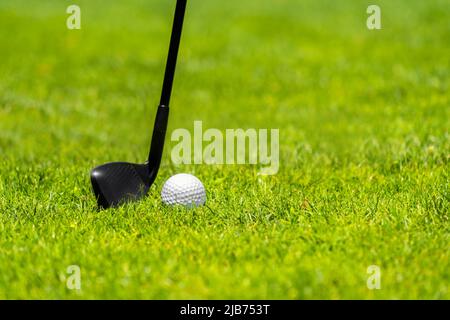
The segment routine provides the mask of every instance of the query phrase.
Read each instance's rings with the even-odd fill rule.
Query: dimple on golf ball
[[[201,181],[196,177],[190,174],[181,173],[173,176],[168,179],[163,186],[161,193],[163,203],[170,205],[182,205],[188,207],[200,206],[204,204],[206,200],[206,194],[205,189]]]

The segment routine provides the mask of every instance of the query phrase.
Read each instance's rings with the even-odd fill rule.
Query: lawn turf
[[[172,18],[173,1],[119,1],[81,0],[82,30],[68,30],[65,26],[69,1],[18,1],[0,1],[0,299],[144,298],[149,299],[243,298],[298,299],[310,298],[407,299],[449,299],[450,267],[449,259],[450,59],[450,3],[445,0],[416,1],[376,0],[382,9],[382,31],[369,31],[366,27],[366,7],[374,1],[291,0],[215,1],[189,0],[171,107],[169,133],[159,177],[145,200],[108,211],[98,211],[90,188],[89,169],[109,161],[141,162],[146,158],[150,132],[159,96]],[[256,166],[173,165],[170,160],[170,132],[177,128],[193,129],[193,120],[202,120],[204,128],[280,128],[280,170],[276,176],[258,176]],[[207,190],[207,206],[191,210],[162,206],[159,194],[164,180],[178,172],[190,172],[201,178]],[[81,267],[81,291],[69,290],[66,286],[68,265]],[[381,272],[381,290],[369,290],[366,284],[369,265],[379,265]]]

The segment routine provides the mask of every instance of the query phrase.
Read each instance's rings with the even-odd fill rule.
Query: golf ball
[[[200,206],[204,204],[206,200],[206,194],[205,189],[201,181],[196,177],[192,175],[183,173],[172,176],[168,179],[163,186],[161,193],[163,203],[170,205],[182,205],[187,207]]]

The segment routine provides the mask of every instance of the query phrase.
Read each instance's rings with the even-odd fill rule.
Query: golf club
[[[144,164],[138,164],[122,162],[118,162],[108,163],[94,168],[91,172],[91,181],[93,188],[99,207],[103,208],[116,207],[126,202],[139,200],[148,193],[149,189],[156,177],[160,166],[168,120],[169,112],[169,105],[177,59],[185,11],[187,0],[177,0],[173,25],[161,96],[155,120],[148,159]]]

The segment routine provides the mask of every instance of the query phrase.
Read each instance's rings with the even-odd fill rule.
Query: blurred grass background
[[[193,129],[193,120],[203,120],[203,128],[280,128],[280,174],[259,178],[253,166],[174,166],[169,162],[172,144],[168,138],[161,172],[147,200],[114,210],[97,212],[87,176],[93,166],[110,161],[142,162],[146,156],[154,114],[158,103],[175,1],[76,1],[82,12],[82,30],[67,30],[65,10],[72,1],[0,1],[0,298],[429,298],[449,298],[448,214],[449,202],[450,110],[449,106],[450,6],[447,0],[415,1],[376,1],[382,10],[382,31],[369,31],[366,27],[368,1],[314,1],[276,0],[212,2],[189,0],[172,102],[169,131],[178,128]],[[172,174],[185,171],[196,174],[204,183],[208,192],[208,207],[189,211],[161,206],[159,198],[160,186]],[[77,293],[66,288],[66,267],[72,263],[82,267],[82,291]],[[382,271],[382,290],[371,291],[366,288],[366,268],[375,263]]]

